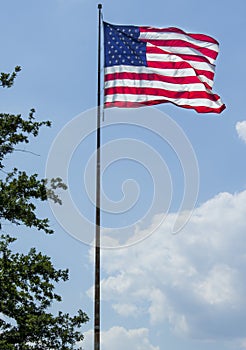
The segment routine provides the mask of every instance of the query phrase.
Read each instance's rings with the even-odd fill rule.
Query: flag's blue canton
[[[105,67],[121,65],[146,66],[146,43],[139,40],[140,31],[138,27],[134,26],[118,26],[109,24],[104,22],[104,27],[105,59]]]

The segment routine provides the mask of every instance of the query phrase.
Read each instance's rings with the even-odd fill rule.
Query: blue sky
[[[160,154],[162,164],[167,163],[173,186],[169,210],[161,200],[167,198],[168,191],[154,190],[154,185],[161,182],[162,174],[154,181],[151,169],[131,159],[118,159],[104,173],[104,193],[114,201],[122,199],[122,182],[132,178],[139,184],[125,189],[128,195],[139,195],[137,204],[123,214],[103,214],[103,221],[106,227],[120,228],[125,225],[130,225],[135,242],[155,228],[153,234],[142,242],[123,249],[107,249],[102,252],[102,350],[124,349],[155,350],[174,349],[218,349],[225,350],[246,349],[246,305],[244,296],[246,291],[245,260],[246,168],[244,160],[246,149],[246,128],[243,122],[246,118],[244,107],[246,70],[245,65],[245,2],[237,0],[233,2],[212,1],[200,2],[191,0],[170,2],[156,0],[150,1],[103,1],[103,16],[106,21],[117,24],[149,25],[162,27],[177,26],[188,32],[209,34],[220,42],[220,51],[216,69],[214,91],[220,95],[227,108],[221,115],[206,115],[167,104],[159,105],[153,110],[147,108],[138,126],[131,125],[131,111],[122,116],[119,112],[106,112],[103,134],[103,144],[124,138],[148,144]],[[38,119],[51,119],[53,125],[51,129],[43,130],[40,138],[26,147],[40,156],[18,153],[8,161],[9,168],[15,164],[44,176],[47,158],[52,144],[63,127],[79,114],[83,133],[83,121],[93,124],[93,117],[96,104],[97,50],[97,2],[91,0],[11,1],[1,3],[2,26],[1,37],[1,71],[11,71],[17,64],[23,68],[13,88],[1,91],[0,104],[1,112],[27,114],[32,106],[36,109]],[[30,231],[23,233],[15,249],[28,250],[32,245],[52,256],[55,266],[70,269],[70,281],[57,288],[63,296],[62,310],[73,313],[79,308],[85,309],[92,321],[83,329],[86,334],[84,349],[92,349],[91,334],[93,323],[93,302],[91,298],[93,283],[93,249],[82,242],[86,230],[92,230],[91,225],[78,227],[80,241],[66,232],[47,206],[39,206],[40,215],[48,216],[56,233],[50,237]],[[176,132],[180,127],[192,146],[198,162],[200,186],[194,212],[188,224],[176,235],[171,234],[174,221],[184,192],[183,159],[164,139],[143,128],[149,117],[156,128],[158,114],[167,115],[175,122]],[[94,151],[95,135],[91,134],[80,143],[73,153],[68,174],[69,192],[77,206],[89,221],[93,219],[94,209],[85,190],[94,186],[93,176],[89,173],[89,183],[84,185],[85,167]],[[159,201],[153,216],[140,225],[133,225],[145,213],[153,198]],[[117,245],[119,231],[117,236],[106,230],[107,242]],[[158,226],[159,221],[165,210],[167,215],[164,223]],[[122,154],[126,146],[122,143],[115,148]],[[57,158],[61,160],[66,148],[65,144]],[[169,185],[167,171],[162,183]],[[112,124],[123,119],[127,125]],[[145,150],[139,153],[144,162]],[[74,133],[67,142],[73,142]]]

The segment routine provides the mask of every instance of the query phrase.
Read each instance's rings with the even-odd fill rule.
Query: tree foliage
[[[61,296],[55,293],[55,283],[68,280],[68,270],[59,270],[55,269],[49,257],[31,248],[28,254],[11,251],[11,244],[17,239],[7,234],[0,236],[0,350],[27,350],[31,349],[44,350],[67,350],[76,348],[76,343],[84,338],[80,330],[82,324],[88,321],[88,316],[81,310],[74,316],[60,312],[56,316],[48,311],[54,302],[58,302],[62,300]],[[51,123],[47,121],[39,122],[35,120],[35,110],[32,108],[27,118],[17,115],[0,113],[0,169],[2,175],[0,181],[0,229],[8,222],[14,225],[20,225],[41,230],[47,233],[53,233],[47,218],[38,218],[36,207],[36,201],[45,201],[49,198],[61,205],[60,199],[56,193],[57,188],[66,189],[60,178],[53,179],[49,182],[45,179],[39,179],[38,174],[29,174],[16,168],[6,171],[4,160],[14,152],[23,144],[29,143],[31,137],[37,137],[42,126],[50,127]],[[21,67],[16,66],[14,73],[0,73],[0,87],[11,87]]]
[[[2,72],[0,75],[0,86],[10,88],[13,84],[18,72],[22,71],[20,66],[16,66],[14,70],[14,72],[10,73],[6,73]]]

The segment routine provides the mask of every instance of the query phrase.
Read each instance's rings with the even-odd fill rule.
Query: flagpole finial
[[[98,9],[102,9],[102,4],[98,4]]]

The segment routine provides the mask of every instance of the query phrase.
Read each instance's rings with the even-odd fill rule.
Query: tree
[[[41,350],[67,350],[76,348],[76,343],[84,338],[80,331],[82,324],[88,321],[88,316],[80,309],[75,317],[60,312],[55,316],[47,310],[53,302],[62,300],[61,296],[55,293],[55,283],[68,280],[68,270],[56,270],[51,262],[51,258],[31,248],[28,254],[16,253],[12,251],[10,246],[17,239],[7,234],[0,236],[0,350],[27,350],[32,349]],[[28,117],[24,118],[20,115],[0,113],[0,168],[2,176],[0,180],[0,229],[7,222],[12,224],[35,228],[49,234],[54,232],[49,226],[48,218],[39,218],[36,209],[36,201],[45,201],[49,198],[61,205],[60,200],[56,193],[57,188],[66,189],[60,178],[52,179],[48,185],[47,179],[39,179],[38,174],[29,174],[16,168],[6,171],[4,160],[16,150],[18,146],[24,143],[29,143],[30,137],[37,137],[42,126],[51,127],[50,121],[39,122],[35,120],[35,110],[31,109]],[[12,74],[6,73],[0,73],[0,86],[10,88],[21,68],[17,66]]]

